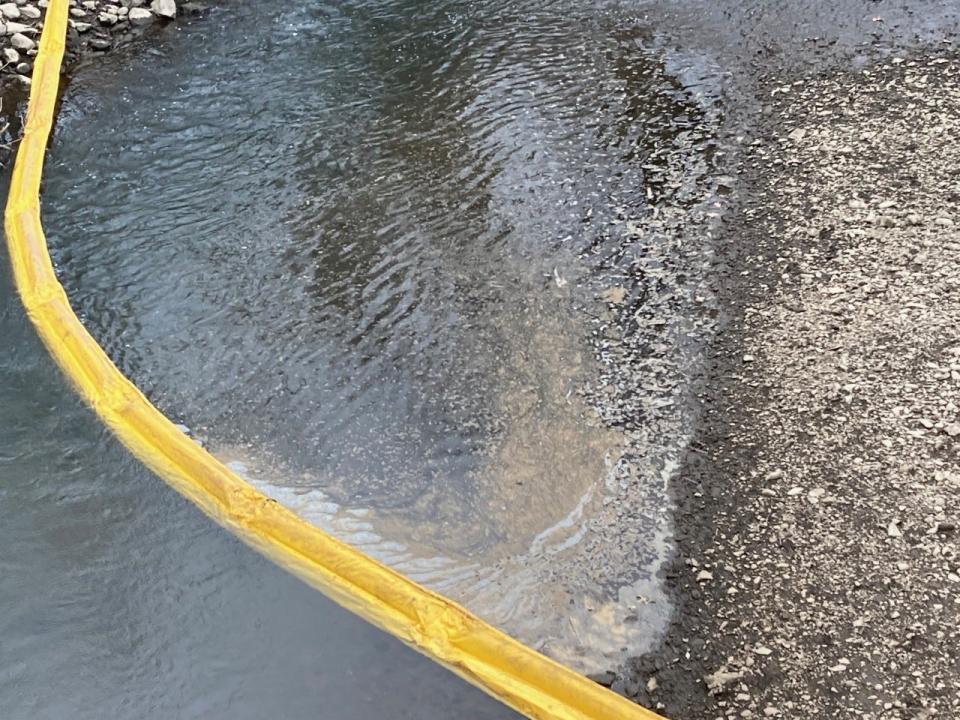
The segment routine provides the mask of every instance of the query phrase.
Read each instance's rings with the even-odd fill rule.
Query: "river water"
[[[833,57],[856,61],[864,47],[935,35],[958,17],[951,1],[930,2],[923,13],[898,2],[688,2],[373,0],[280,3],[252,0],[215,9],[201,21],[167,26],[128,52],[114,53],[78,70],[65,94],[50,154],[43,199],[44,220],[59,274],[87,327],[154,403],[259,487],[321,526],[463,603],[520,639],[586,672],[607,669],[655,644],[671,612],[657,577],[671,534],[668,487],[695,421],[693,391],[715,312],[703,278],[712,262],[710,240],[734,181],[722,175],[734,135],[720,91],[748,97],[751,77],[776,64],[795,72]],[[18,717],[59,717],[69,707],[82,717],[261,716],[280,707],[286,716],[371,717],[386,708],[399,717],[507,717],[509,713],[328,603],[230,539],[134,463],[68,393],[27,327],[5,274],[0,285],[4,346],[0,456],[4,574],[19,581],[0,585],[1,653],[0,704]]]
[[[168,720],[172,718],[318,718],[366,720],[383,715],[412,719],[464,717],[511,718],[516,715],[446,671],[333,604],[221,531],[129,456],[71,392],[30,327],[13,288],[4,245],[0,250],[0,541],[0,702],[4,719],[120,718]]]
[[[640,406],[616,405],[626,420],[611,423],[603,391],[622,383],[601,376],[598,357],[609,345],[610,303],[638,312],[635,322],[667,335],[653,308],[678,318],[683,273],[670,237],[651,243],[634,224],[662,194],[688,195],[687,207],[703,199],[689,173],[704,174],[705,160],[690,150],[707,141],[715,100],[684,88],[674,76],[697,68],[668,68],[643,22],[625,7],[571,3],[369,0],[331,3],[243,2],[157,36],[140,52],[113,55],[79,71],[65,94],[45,176],[44,219],[55,262],[77,312],[121,369],[164,411],[257,485],[304,516],[470,608],[520,639],[584,671],[602,671],[651,645],[670,613],[656,574],[667,551],[666,481],[684,439],[672,428],[638,444]],[[651,286],[636,293],[621,287],[631,261],[642,264]],[[631,394],[644,400],[661,386],[660,371],[650,371],[650,390]]]

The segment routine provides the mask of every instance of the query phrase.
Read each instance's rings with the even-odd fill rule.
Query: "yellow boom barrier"
[[[44,156],[55,113],[67,24],[68,0],[50,0],[36,60],[24,134],[18,151],[5,214],[6,233],[15,281],[27,313],[52,356],[88,404],[135,456],[225,528],[341,605],[398,638],[526,716],[538,720],[654,720],[659,716],[634,704],[496,630],[454,602],[423,587],[310,524],[251,486],[172,425],[112,363],[75,315],[52,267],[40,218],[39,193]]]

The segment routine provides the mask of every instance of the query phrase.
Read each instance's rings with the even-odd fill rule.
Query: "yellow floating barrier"
[[[654,720],[660,716],[634,704],[500,632],[454,602],[423,587],[314,526],[252,487],[174,426],[112,363],[75,315],[52,267],[40,218],[39,192],[45,152],[55,113],[68,16],[68,0],[50,0],[35,65],[25,128],[18,151],[5,213],[6,234],[15,281],[26,311],[52,356],[90,407],[136,457],[225,528],[347,609],[393,635],[529,718],[540,720]]]

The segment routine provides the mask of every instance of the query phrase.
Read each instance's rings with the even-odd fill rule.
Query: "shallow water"
[[[603,310],[590,283],[631,218],[662,192],[659,178],[643,186],[643,162],[680,155],[677,139],[695,136],[699,106],[664,69],[664,59],[651,49],[649,29],[628,7],[607,4],[374,1],[321,4],[253,2],[216,11],[200,23],[169,29],[139,56],[110,56],[77,76],[65,95],[46,174],[44,217],[56,264],[77,310],[114,360],[162,408],[263,489],[312,520],[464,603],[502,628],[582,669],[599,669],[652,643],[669,612],[655,573],[665,554],[665,483],[673,459],[650,452],[650,474],[623,478],[624,430],[602,423],[588,390],[598,374],[589,335]],[[599,513],[627,483],[641,507],[625,508],[599,521]],[[661,285],[665,271],[651,259],[648,273]]]
[[[0,709],[11,720],[212,718],[317,718],[365,720],[385,715],[404,718],[512,718],[516,715],[451,674],[333,604],[230,537],[128,455],[74,395],[32,331],[12,287],[5,245],[0,243],[0,591]]]

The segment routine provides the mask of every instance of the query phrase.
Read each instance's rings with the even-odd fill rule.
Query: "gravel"
[[[956,527],[960,512],[960,256],[960,148],[949,139],[960,135],[960,72],[956,55],[919,50],[857,71],[831,71],[762,87],[763,112],[752,137],[741,137],[741,193],[717,252],[731,261],[716,293],[731,317],[713,346],[701,425],[673,489],[678,502],[677,557],[667,576],[680,610],[661,648],[632,662],[633,698],[684,720],[742,717],[909,719],[960,717],[960,552]]]
[[[144,0],[85,0],[81,2],[71,0],[65,63],[67,67],[87,55],[121,47],[130,42],[151,28],[161,26],[180,16],[202,14],[206,9],[206,5],[196,2],[179,3],[174,0],[155,0],[149,4]],[[37,45],[48,0],[21,0],[0,4],[0,52],[2,56],[0,67],[0,82],[7,86],[13,83],[29,86],[32,72],[32,57],[36,55]]]

